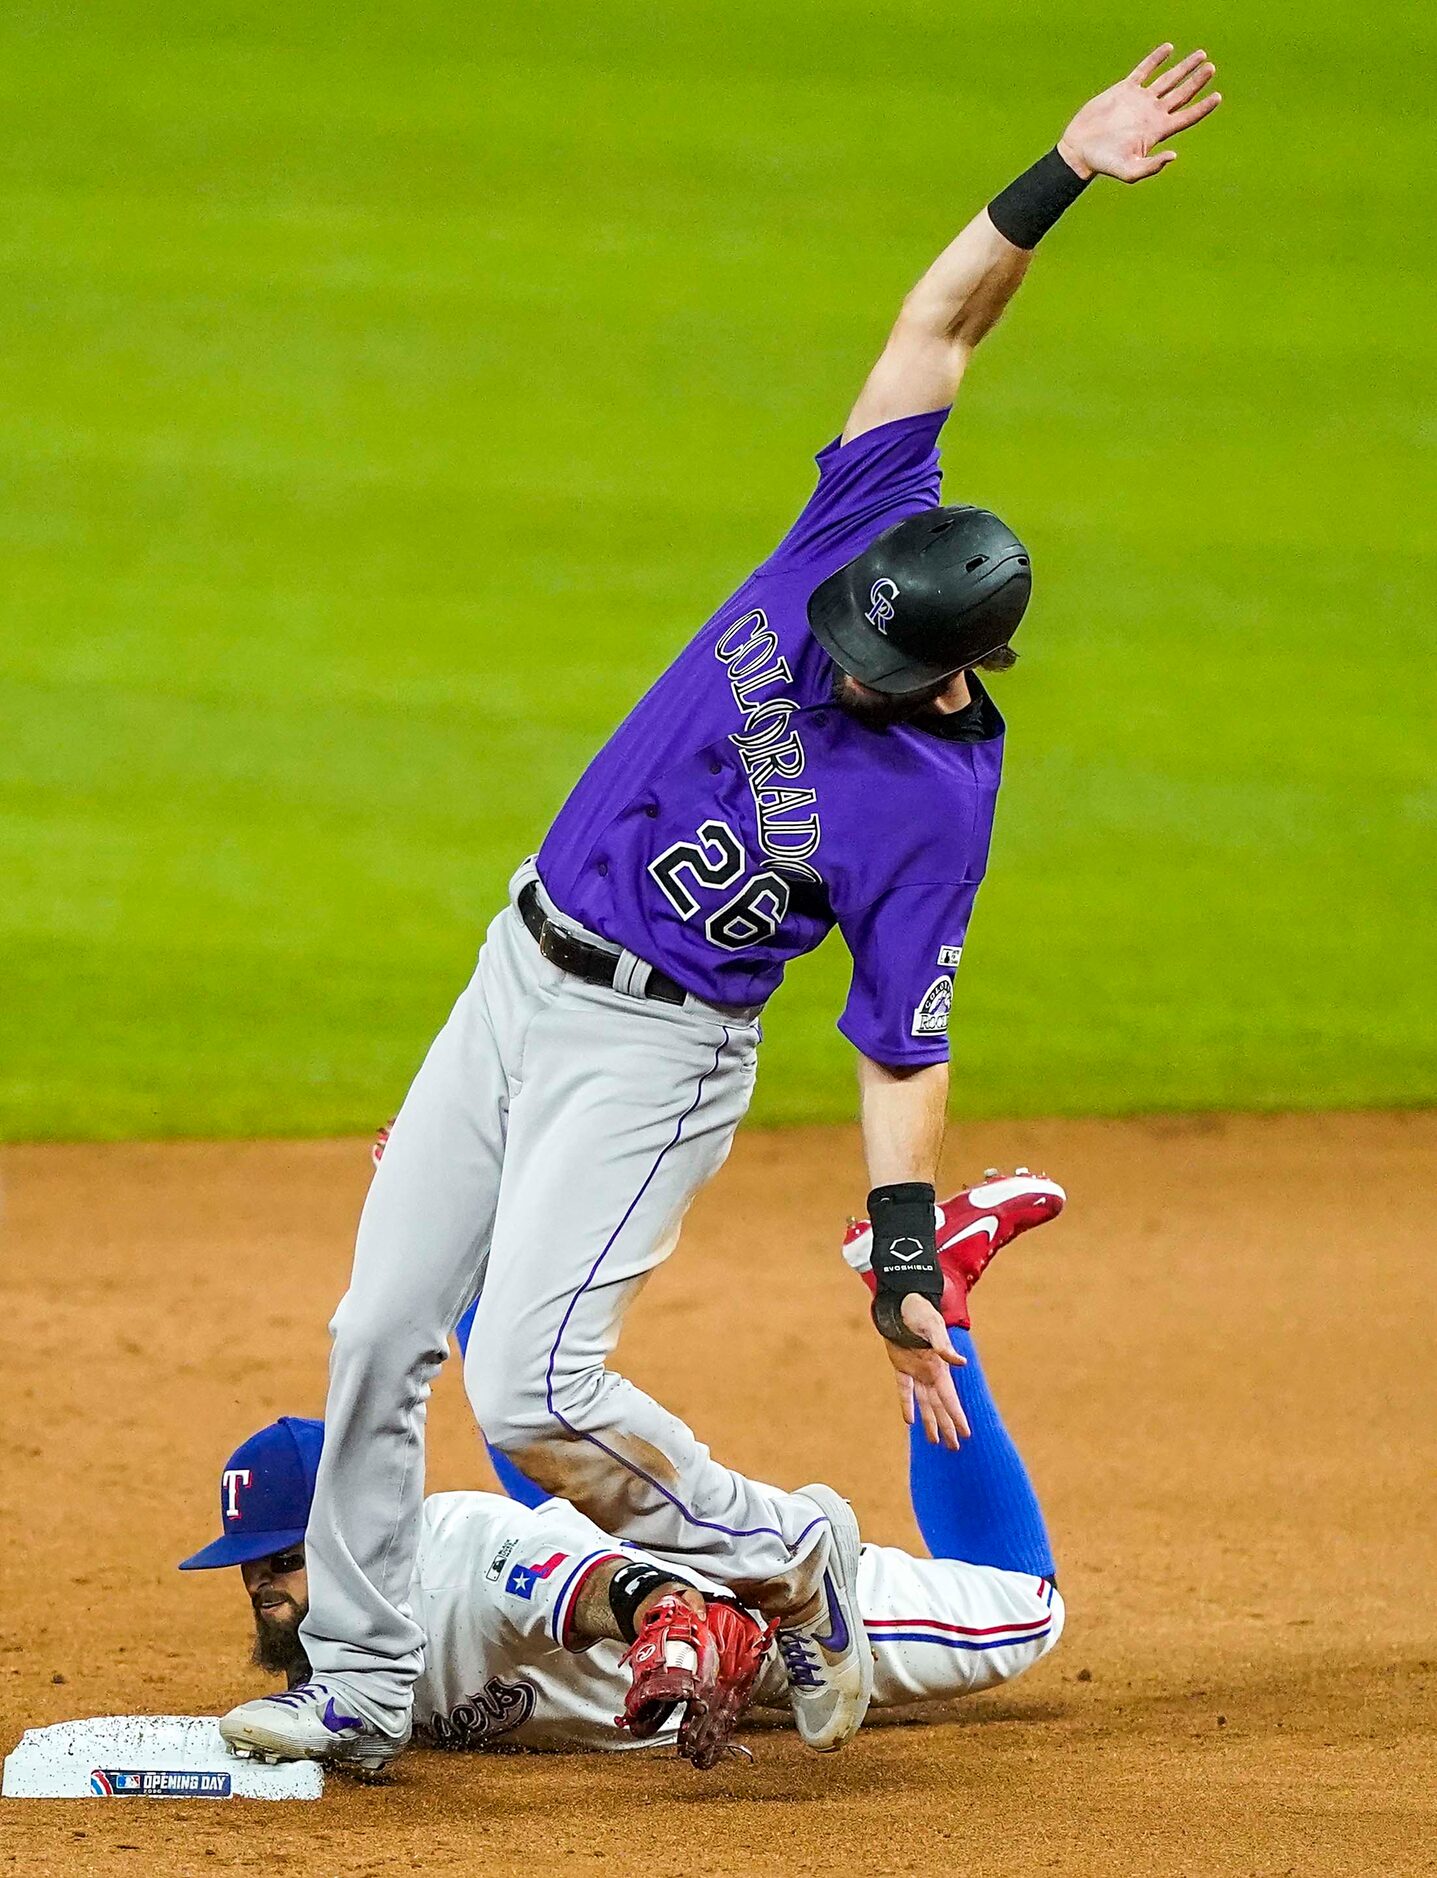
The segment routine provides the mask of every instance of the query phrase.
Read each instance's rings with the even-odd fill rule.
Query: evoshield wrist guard
[[[904,1182],[873,1189],[868,1198],[868,1209],[873,1235],[871,1267],[877,1281],[871,1314],[875,1327],[886,1340],[903,1348],[927,1348],[928,1340],[912,1332],[901,1318],[902,1299],[915,1293],[928,1299],[937,1308],[943,1295],[944,1283],[936,1252],[935,1188],[927,1182]]]

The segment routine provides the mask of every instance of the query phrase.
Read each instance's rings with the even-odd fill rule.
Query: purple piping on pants
[[[730,1031],[725,1026],[721,1042],[716,1046],[713,1064],[700,1077],[693,1100],[680,1117],[672,1137],[659,1152],[651,1168],[567,1308],[550,1351],[546,1371],[546,1405],[551,1415],[569,1434],[599,1449],[626,1471],[641,1478],[676,1509],[688,1524],[731,1537],[772,1536],[781,1540],[791,1557],[808,1534],[827,1519],[821,1515],[804,1527],[791,1544],[777,1528],[732,1529],[717,1522],[700,1519],[656,1479],[597,1438],[568,1421],[554,1405],[553,1376],[558,1350],[579,1299],[586,1293],[658,1171],[667,1153],[680,1141],[685,1123],[697,1108],[709,1077],[716,1071],[724,1049],[730,1041]]]

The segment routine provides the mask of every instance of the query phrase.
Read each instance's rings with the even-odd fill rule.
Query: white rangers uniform
[[[483,1748],[499,1743],[537,1749],[616,1749],[672,1743],[672,1732],[642,1744],[614,1726],[630,1684],[617,1642],[572,1648],[572,1614],[586,1578],[606,1560],[646,1557],[710,1591],[688,1564],[616,1542],[565,1502],[552,1499],[534,1510],[490,1492],[434,1494],[424,1504],[411,1608],[426,1634],[425,1666],[416,1687],[415,1725],[421,1739],[449,1748]],[[863,1547],[858,1599],[876,1660],[875,1707],[946,1699],[997,1685],[1021,1674],[1055,1646],[1065,1621],[1063,1602],[1051,1580],[952,1560],[916,1558],[895,1547]],[[759,1683],[758,1705],[787,1706],[783,1667],[773,1660]]]

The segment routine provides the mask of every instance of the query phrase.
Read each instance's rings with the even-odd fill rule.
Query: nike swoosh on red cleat
[[[973,1222],[942,1242],[936,1249],[940,1251],[945,1250],[979,1232],[985,1232],[991,1245],[995,1240],[1001,1223],[996,1216],[990,1215]]]

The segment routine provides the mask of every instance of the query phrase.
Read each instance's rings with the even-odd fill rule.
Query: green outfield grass
[[[1068,110],[1164,36],[1208,46],[1229,101],[1160,181],[1132,192],[1100,184],[1046,245],[1012,315],[978,361],[948,439],[948,492],[998,507],[1031,543],[1038,576],[1020,670],[996,683],[1012,729],[994,859],[960,977],[954,1039],[959,1113],[1428,1103],[1437,1093],[1431,1010],[1432,790],[1431,271],[1421,86],[1433,54],[1431,14],[1407,8],[1097,5],[759,0],[491,7],[96,3],[71,15],[21,3],[0,28],[0,1133],[27,1138],[332,1132],[386,1116],[457,991],[506,879],[614,719],[793,514],[906,285],[971,211],[1054,138]],[[775,1001],[756,1113],[770,1121],[850,1113],[849,1052],[833,1030],[846,959],[830,944]]]

